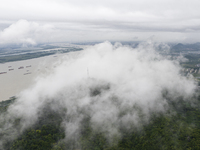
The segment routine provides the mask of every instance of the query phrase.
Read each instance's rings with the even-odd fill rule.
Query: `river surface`
[[[13,96],[17,96],[20,92],[29,87],[33,84],[37,76],[45,72],[46,68],[48,68],[48,63],[51,63],[59,59],[62,55],[67,55],[65,54],[60,54],[56,55],[51,55],[49,56],[32,59],[20,61],[11,62],[0,64],[0,73],[3,72],[7,72],[3,74],[0,74],[0,101],[7,100],[11,97]]]

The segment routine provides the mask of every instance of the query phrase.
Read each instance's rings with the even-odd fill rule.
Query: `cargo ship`
[[[0,74],[6,74],[8,72],[0,72]]]
[[[24,69],[24,67],[22,66],[17,69]]]
[[[27,75],[32,73],[30,72],[26,73],[23,74],[26,75]]]
[[[27,66],[26,67],[26,68],[31,67],[31,65]]]

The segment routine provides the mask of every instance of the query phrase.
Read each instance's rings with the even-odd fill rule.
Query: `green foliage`
[[[177,98],[177,102],[169,102],[170,107],[173,113],[162,114],[158,115],[159,114],[152,115],[149,123],[145,125],[141,126],[140,130],[132,130],[120,129],[121,133],[121,138],[116,138],[116,141],[107,138],[106,133],[99,130],[94,130],[91,126],[90,117],[88,116],[83,119],[81,123],[80,134],[79,138],[70,137],[64,134],[64,130],[61,126],[62,118],[63,114],[60,112],[66,113],[67,110],[63,109],[63,111],[59,112],[53,110],[47,105],[43,110],[42,114],[37,122],[33,126],[22,133],[16,140],[9,142],[5,144],[5,149],[14,150],[58,150],[66,150],[68,149],[73,150],[77,149],[88,150],[159,150],[196,150],[200,149],[200,106],[199,102],[194,102],[195,106],[196,107],[192,107],[190,103],[182,101],[181,102],[181,98]],[[15,121],[19,126],[20,119]],[[5,102],[3,103],[8,107],[7,103],[10,102]],[[111,142],[109,141],[114,141],[115,143]],[[65,136],[67,138],[64,140]]]
[[[182,106],[180,108],[176,107],[175,106],[176,114],[167,117],[166,115],[162,115],[159,117],[153,117],[152,115],[152,119],[148,125],[144,126],[142,130],[138,132],[124,132],[123,136],[121,140],[119,140],[118,145],[109,148],[106,150],[139,150],[156,150],[160,149],[165,150],[181,150],[192,149],[190,150],[196,149],[194,150],[200,149],[200,110],[197,104],[196,108],[192,107],[187,103],[181,102]]]
[[[22,150],[44,150],[51,149],[53,145],[53,143],[55,143],[59,140],[64,138],[64,133],[59,131],[61,130],[55,126],[51,125],[44,125],[39,129],[28,129],[21,137],[16,140],[15,141],[10,149],[13,150],[19,149]]]
[[[18,138],[13,141],[8,141],[5,143],[4,144],[4,149],[7,150],[7,149],[12,150],[45,150],[52,149],[57,142],[65,137],[64,130],[61,126],[62,119],[62,115],[55,111],[50,108],[49,105],[46,105],[46,106],[41,113],[40,117],[39,117],[37,122],[31,127],[25,130]],[[20,125],[20,119],[16,119],[16,120],[13,127],[16,127]]]
[[[11,97],[9,100],[3,101],[0,102],[0,114],[5,113],[7,110],[10,104],[11,105],[16,99],[16,97]]]
[[[80,137],[81,149],[84,150],[101,150],[106,148],[107,146],[108,148],[108,142],[105,136],[102,132],[98,131],[94,131],[91,126],[90,119],[90,117],[86,117],[82,120],[81,127],[81,139]]]

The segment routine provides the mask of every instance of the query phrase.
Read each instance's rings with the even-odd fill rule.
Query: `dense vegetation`
[[[144,125],[137,129],[128,130],[121,128],[122,137],[119,139],[113,139],[111,143],[106,137],[104,132],[99,131],[95,131],[91,128],[90,123],[90,117],[85,117],[82,122],[82,125],[80,133],[80,137],[78,138],[79,144],[72,139],[74,138],[64,138],[69,135],[65,135],[64,129],[61,124],[65,111],[64,109],[58,113],[53,110],[48,106],[44,108],[41,116],[37,122],[30,128],[24,131],[18,138],[13,141],[7,141],[4,145],[5,150],[48,150],[76,149],[91,150],[128,150],[132,149],[145,150],[156,150],[160,149],[173,150],[196,150],[200,149],[200,97],[195,104],[195,106],[191,106],[191,104],[183,101],[179,101],[179,103],[170,102],[171,110],[166,114],[159,114],[152,115],[151,119],[149,124]],[[12,104],[15,99],[13,99],[6,101],[0,103],[0,111],[1,113],[5,112],[9,105]],[[15,125],[19,124],[20,120]]]
[[[7,111],[8,106],[12,104],[16,99],[15,97],[11,97],[9,100],[3,101],[0,102],[0,113],[3,113]]]

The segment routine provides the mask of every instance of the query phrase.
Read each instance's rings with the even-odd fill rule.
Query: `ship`
[[[22,66],[17,69],[23,69],[25,67]]]
[[[26,67],[26,68],[31,67],[31,65],[27,66]]]
[[[15,70],[13,69],[9,69],[9,71]]]
[[[26,73],[23,74],[26,75],[27,75],[32,73],[30,72]]]
[[[0,74],[6,74],[8,72],[0,72]]]

